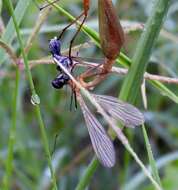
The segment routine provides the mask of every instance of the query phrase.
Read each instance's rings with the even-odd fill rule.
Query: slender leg
[[[102,65],[104,64],[102,63],[98,64],[97,66],[90,68],[80,75],[80,77],[84,79],[85,78],[94,76],[102,74],[102,73],[97,71],[97,73],[93,73],[93,71],[97,69]]]
[[[74,93],[74,97],[75,105],[75,109],[77,109],[77,95],[75,90]]]
[[[72,47],[73,43],[81,29],[88,15],[89,6],[90,0],[83,0],[84,12],[82,13],[84,16],[83,20],[80,25],[78,29],[70,42],[69,51],[69,58],[71,61],[71,55]]]
[[[57,142],[58,134],[56,134],[55,137],[53,148],[51,155],[53,155],[56,149]]]
[[[70,111],[72,111],[73,98],[74,93],[72,88],[71,94],[70,107]]]
[[[59,1],[60,0],[54,0],[53,2],[49,3],[48,3],[45,5],[41,7],[39,7],[39,9],[40,11],[49,6],[54,4],[55,3]]]
[[[86,15],[84,11],[82,14],[84,15],[84,18],[78,29],[70,42],[69,51],[69,57],[71,60],[72,47],[73,43],[81,29],[87,17],[87,13]]]
[[[84,12],[82,12],[79,16],[68,25],[63,29],[58,38],[58,39],[62,39],[61,38],[64,33],[69,27],[75,23],[76,23],[76,21],[80,19],[84,14]]]
[[[77,99],[75,90],[72,88],[71,100],[70,105],[70,111],[72,111],[73,99],[74,97],[74,101],[75,109],[77,109]]]

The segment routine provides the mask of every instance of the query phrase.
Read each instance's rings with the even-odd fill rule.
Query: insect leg
[[[45,8],[46,8],[51,5],[52,5],[60,0],[55,0],[52,2],[48,3],[45,5],[41,7],[38,6],[38,7],[40,11],[44,9]]]
[[[79,16],[68,25],[63,29],[58,38],[59,39],[61,39],[62,36],[67,29],[75,23],[76,23],[76,21],[80,19],[84,14],[84,12],[82,12]]]
[[[71,60],[72,47],[73,43],[81,29],[87,17],[86,13],[85,15],[84,13],[86,12],[83,12],[84,16],[84,17],[78,29],[70,42],[69,51],[69,57]]]

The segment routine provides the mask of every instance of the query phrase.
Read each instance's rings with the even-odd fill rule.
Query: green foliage
[[[31,93],[30,88],[34,91],[33,85],[29,85],[28,78],[23,70],[18,74],[15,67],[12,65],[12,61],[2,48],[0,48],[0,158],[0,190],[4,182],[6,189],[15,189],[52,189],[51,180],[48,168],[53,164],[53,170],[56,174],[56,178],[58,189],[74,189],[79,182],[78,189],[83,189],[89,183],[91,189],[116,189],[121,187],[126,187],[136,175],[139,168],[135,161],[129,159],[126,167],[123,167],[124,159],[124,151],[123,147],[119,145],[119,141],[115,140],[115,147],[117,154],[117,163],[115,167],[109,170],[104,168],[98,164],[96,160],[92,161],[91,167],[87,168],[94,154],[90,146],[90,141],[80,109],[70,112],[69,108],[70,102],[70,91],[65,89],[58,91],[51,87],[51,82],[57,74],[54,65],[42,65],[36,66],[30,71],[33,79],[35,88],[34,98],[36,93],[39,95],[41,112],[31,104]],[[130,142],[144,163],[151,163],[154,177],[159,183],[159,178],[157,175],[157,158],[164,158],[167,153],[174,153],[178,146],[177,107],[178,100],[177,96],[178,92],[176,84],[164,84],[158,81],[150,80],[146,85],[146,94],[148,102],[148,109],[144,110],[140,94],[136,99],[136,106],[143,111],[146,119],[145,127],[148,134],[144,133],[144,138],[140,127],[128,131],[133,135]],[[35,26],[39,21],[38,15],[42,14],[31,0],[26,1],[21,0],[17,1],[12,1],[15,9],[14,13],[17,23],[17,27],[15,31],[13,20],[6,5],[0,1],[1,13],[1,17],[4,22],[5,31],[1,35],[1,40],[5,42],[19,57],[26,46],[27,40]],[[178,49],[176,43],[178,40],[176,36],[177,30],[177,21],[178,11],[176,7],[176,0],[171,3],[169,16],[164,19],[165,23],[163,28],[169,32],[168,34],[163,32],[156,40],[155,44],[152,48],[151,58],[147,66],[147,72],[173,77],[177,76],[178,68],[177,64],[178,59],[177,54]],[[28,54],[24,52],[28,63],[32,60],[45,58],[50,55],[48,48],[48,40],[59,34],[59,29],[62,29],[72,18],[70,14],[77,16],[82,9],[81,1],[66,1],[62,0],[58,4],[64,6],[66,12],[61,7],[58,11],[53,7],[45,22],[42,26],[42,31],[36,32],[32,45]],[[75,44],[82,44],[89,40],[88,36],[94,41],[94,45],[89,46],[89,48],[81,47],[79,53],[81,57],[103,57],[101,50],[99,48],[99,37],[97,31],[97,8],[95,2],[92,2],[90,13],[87,21],[87,25],[76,39]],[[120,18],[130,21],[140,21],[145,23],[147,19],[151,14],[152,3],[147,1],[139,0],[135,3],[129,1],[119,1],[119,6],[116,5]],[[136,43],[139,39],[141,33],[139,29],[126,35],[125,52],[120,54],[117,63],[125,67],[129,67],[135,62],[129,59],[135,52]],[[166,160],[160,171],[161,183],[164,189],[176,189],[177,185],[176,174],[177,164]],[[95,89],[95,93],[109,94],[115,96],[119,94],[124,76],[112,75]],[[134,77],[131,77],[132,83],[127,84],[130,79],[125,80],[124,88],[127,90],[122,93],[122,98],[131,100],[136,94],[140,85]],[[75,31],[73,28],[68,30],[62,40],[62,47],[64,51],[68,47],[71,37]],[[137,183],[137,189],[154,189],[150,182],[143,180]],[[20,37],[22,41],[20,45],[16,34],[16,30],[20,30]],[[88,176],[86,181],[81,180],[84,175],[85,171],[92,175]],[[141,49],[149,48],[147,43],[139,45]],[[140,68],[140,64],[136,66],[134,76]],[[148,59],[149,53],[146,51],[144,59]],[[146,67],[142,67],[142,72],[138,75],[141,77]],[[154,161],[153,154],[156,159],[156,165]],[[132,185],[127,190],[134,188]],[[2,27],[0,21],[0,32]],[[148,158],[147,150],[150,153]],[[44,2],[40,1],[40,6]],[[54,138],[58,134],[57,140]],[[45,128],[42,127],[44,122]],[[151,145],[150,149],[149,141]]]

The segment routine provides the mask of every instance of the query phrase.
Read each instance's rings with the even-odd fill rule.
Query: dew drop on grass
[[[39,105],[40,103],[40,99],[38,95],[36,94],[35,94],[31,96],[31,103],[34,105]]]

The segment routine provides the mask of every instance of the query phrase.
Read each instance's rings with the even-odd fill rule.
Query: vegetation
[[[178,83],[177,74],[177,47],[178,39],[176,35],[177,31],[177,20],[178,12],[176,0],[154,0],[150,2],[144,0],[130,1],[118,1],[114,3],[125,32],[125,43],[115,65],[119,68],[118,73],[112,73],[100,84],[94,89],[94,93],[111,95],[134,104],[145,114],[145,125],[132,129],[124,127],[123,132],[128,139],[129,144],[119,140],[111,130],[107,131],[113,137],[116,154],[116,165],[110,169],[103,167],[94,156],[88,132],[80,108],[76,110],[74,105],[70,108],[71,89],[67,87],[61,90],[57,90],[52,87],[51,82],[57,75],[56,66],[51,58],[48,45],[50,39],[59,35],[61,30],[73,19],[72,15],[76,17],[83,10],[82,1],[77,0],[73,1],[68,0],[58,2],[58,6],[47,7],[40,12],[37,6],[45,5],[44,1],[21,0],[15,1],[0,1],[0,84],[0,189],[85,189],[87,185],[91,189],[123,189],[127,190],[140,189],[150,190],[155,189],[177,190],[177,182],[176,178],[178,153],[177,149],[178,143],[177,116],[178,92],[177,87]],[[104,58],[99,42],[97,15],[97,1],[92,1],[86,24],[76,39],[72,54],[85,58],[92,58],[92,62],[99,61]],[[74,25],[67,30],[62,38],[62,54],[68,53],[69,43],[76,30]],[[97,115],[104,127],[108,127],[106,118]],[[75,75],[83,71],[83,67],[75,67]],[[151,168],[151,175],[145,167]],[[88,100],[87,105],[92,104]],[[124,76],[127,72],[130,67],[128,74]],[[88,93],[84,91],[85,96]]]

